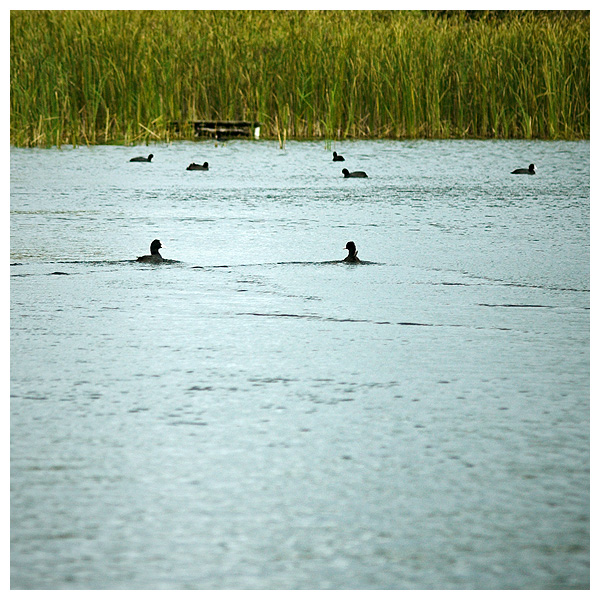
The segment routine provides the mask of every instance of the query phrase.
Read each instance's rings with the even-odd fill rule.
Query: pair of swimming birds
[[[366,178],[369,176],[363,171],[356,171],[352,172],[348,171],[349,170],[345,168],[341,170],[345,178]],[[333,154],[333,161],[338,162],[345,161],[345,158],[341,155],[334,151]]]
[[[209,171],[209,166],[208,162],[205,162],[201,165],[193,162],[185,169],[189,171],[195,170],[204,171]],[[154,155],[150,153],[147,157],[141,156],[135,157],[130,159],[130,162],[151,162]]]
[[[137,258],[137,262],[152,263],[162,263],[164,260],[159,251],[162,247],[160,240],[156,239],[152,241],[150,248],[150,255],[145,255]],[[357,255],[357,251],[355,243],[350,241],[346,244],[345,249],[348,250],[348,254],[346,258],[341,262],[360,263],[361,262]]]

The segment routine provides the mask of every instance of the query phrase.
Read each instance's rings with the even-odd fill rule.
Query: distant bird
[[[333,155],[333,161],[342,162],[340,161],[345,161],[344,157],[342,155],[338,155],[334,150]]]
[[[342,260],[344,262],[359,263],[361,262],[357,255],[357,251],[355,243],[351,241],[349,241],[344,248],[348,250],[348,256]]]
[[[145,157],[141,156],[130,159],[130,162],[151,162],[154,155],[153,154],[149,154],[148,157]]]
[[[160,240],[156,239],[151,242],[150,249],[151,254],[142,256],[137,258],[137,262],[154,263],[159,263],[164,261],[158,250],[163,247]]]
[[[534,163],[530,164],[528,168],[520,168],[515,170],[510,173],[512,174],[524,174],[535,175],[536,173],[536,167]]]
[[[366,178],[369,176],[363,171],[358,171],[350,172],[345,167],[342,171],[342,172],[345,178],[353,177],[356,178]]]
[[[189,171],[194,170],[198,170],[205,171],[209,170],[209,166],[208,162],[204,162],[203,165],[201,165],[194,163],[192,163],[185,169]]]

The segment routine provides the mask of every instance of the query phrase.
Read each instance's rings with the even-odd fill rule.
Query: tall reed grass
[[[263,136],[275,138],[447,138],[454,137],[505,138],[588,138],[590,118],[590,12],[507,12],[501,16],[483,14],[474,18],[464,13],[446,14],[412,11],[11,11],[10,56],[11,144],[19,146],[140,142],[192,137],[192,128],[182,126],[176,134],[168,124],[212,119],[261,121]]]

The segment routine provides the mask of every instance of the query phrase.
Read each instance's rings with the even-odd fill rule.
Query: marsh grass
[[[280,140],[312,138],[338,139],[349,138],[589,138],[590,113],[590,31],[589,12],[507,12],[501,15],[440,14],[410,11],[11,11],[10,60],[11,84],[11,144],[21,146],[112,143],[138,143],[193,137],[193,130],[184,124],[194,120],[233,119],[262,122],[262,136]],[[178,133],[169,126],[173,121],[181,124]]]

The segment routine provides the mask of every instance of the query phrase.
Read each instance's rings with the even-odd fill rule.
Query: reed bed
[[[193,130],[185,125],[195,120],[245,120],[262,122],[261,135],[274,139],[415,138],[590,138],[590,12],[562,11],[442,14],[430,11],[11,11],[10,54],[11,144],[18,146],[47,146],[67,144],[134,143],[192,138]],[[174,121],[181,125],[177,132],[170,126]]]

